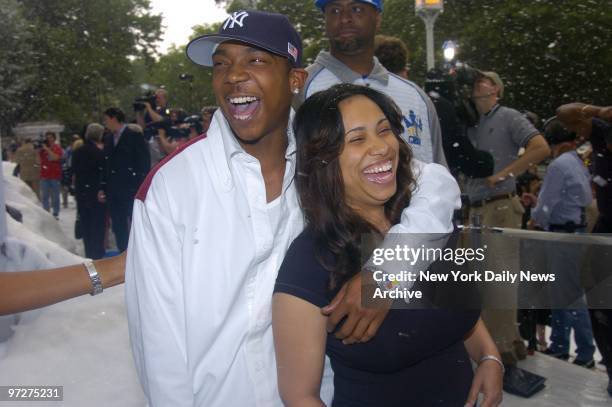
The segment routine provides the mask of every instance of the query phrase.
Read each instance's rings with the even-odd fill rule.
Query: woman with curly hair
[[[430,309],[412,310],[391,309],[375,336],[368,341],[348,346],[326,330],[327,318],[320,310],[334,297],[344,282],[361,270],[362,236],[370,233],[381,238],[400,217],[403,208],[409,205],[415,183],[415,167],[410,149],[400,137],[402,130],[401,112],[389,98],[371,88],[342,84],[311,96],[298,111],[294,123],[298,147],[296,184],[307,227],[292,244],[278,274],[273,302],[273,324],[280,394],[287,406],[322,406],[319,391],[326,353],[330,359],[334,374],[334,406],[458,406],[475,400],[470,391],[473,375],[470,359],[488,361],[479,365],[497,388],[487,395],[487,405],[494,406],[501,401],[501,366],[496,348],[479,317],[479,311]],[[470,336],[478,337],[477,347],[470,343]]]

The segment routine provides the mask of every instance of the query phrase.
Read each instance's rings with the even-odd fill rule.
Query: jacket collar
[[[233,186],[232,176],[230,170],[230,162],[235,159],[241,158],[248,162],[255,162],[256,158],[248,154],[238,142],[229,124],[219,108],[213,115],[210,127],[207,132],[207,139],[210,141],[215,161],[215,167],[221,180],[229,190]],[[291,108],[288,128],[287,130],[288,144],[285,155],[285,157],[293,169],[295,169],[296,151],[296,144],[295,137],[292,130],[292,123],[295,112]]]
[[[342,62],[333,56],[327,51],[321,51],[314,62],[321,65],[330,71],[344,83],[352,83],[359,79],[365,79],[376,80],[386,86],[388,84],[389,76],[389,72],[380,63],[376,57],[374,57],[374,66],[370,74],[365,77],[355,72]]]

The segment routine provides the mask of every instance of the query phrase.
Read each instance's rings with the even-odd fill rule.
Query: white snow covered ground
[[[131,355],[125,314],[123,285],[106,290],[99,296],[83,296],[15,317],[0,317],[0,386],[15,385],[59,385],[64,387],[64,402],[0,402],[0,406],[105,406],[145,406],[146,402],[138,381]],[[0,270],[29,269],[82,262],[82,242],[74,240],[72,235],[76,210],[72,200],[68,209],[61,208],[59,223],[43,210],[27,186],[12,176],[12,164],[3,162],[7,203],[21,210],[24,216],[24,224],[8,219],[9,235],[12,239],[11,253],[22,253],[20,245],[26,242],[25,256],[15,255],[12,263],[0,260]],[[538,353],[519,363],[521,367],[548,378],[547,388],[528,400],[506,394],[502,405],[507,407],[612,406],[612,399],[606,393],[607,377],[601,369],[589,370]],[[2,343],[2,323],[11,323],[14,334]]]
[[[0,342],[3,330],[11,329],[14,333],[8,340],[0,343],[0,386],[17,385],[54,385],[63,386],[64,402],[18,402],[17,406],[145,406],[146,402],[135,371],[131,354],[124,305],[123,285],[106,290],[103,294],[93,297],[86,295],[41,309],[14,316],[0,317]],[[7,204],[19,209],[23,215],[23,225],[7,216],[9,238],[9,256],[0,257],[0,271],[11,271],[73,264],[83,262],[83,243],[73,238],[74,222],[76,215],[75,202],[70,198],[68,208],[61,208],[59,222],[42,209],[33,192],[20,180],[12,176],[13,164],[4,162],[4,183]],[[0,401],[0,407],[16,404]]]

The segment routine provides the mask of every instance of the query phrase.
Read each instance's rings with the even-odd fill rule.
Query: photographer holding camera
[[[165,118],[169,116],[169,110],[167,106],[168,102],[168,97],[167,92],[164,88],[160,88],[155,91],[154,97],[154,105],[149,101],[144,102],[146,113],[145,118],[147,114],[150,118],[149,122],[161,122]]]
[[[180,117],[174,123],[163,122],[167,125],[162,125],[159,127],[156,139],[162,152],[166,154],[170,154],[176,150],[179,146],[192,139],[198,136],[202,133],[202,118],[198,115],[194,115],[184,118]]]
[[[54,132],[48,131],[45,134],[43,143],[40,146],[39,152],[40,160],[40,185],[43,208],[47,211],[51,210],[49,200],[51,200],[52,212],[53,216],[58,219],[60,207],[60,182],[62,178],[62,174],[61,161],[63,157],[63,150],[56,142],[57,137]]]
[[[153,95],[149,93],[134,100],[133,105],[133,109],[135,113],[136,123],[143,128],[146,140],[150,140],[157,132],[156,126],[168,119],[170,115],[170,111],[168,108],[168,98],[167,91],[162,88],[158,88]]]

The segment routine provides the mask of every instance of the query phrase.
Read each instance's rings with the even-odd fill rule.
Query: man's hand
[[[531,193],[524,192],[521,196],[521,201],[524,207],[528,207],[533,208],[537,205],[537,196]]]
[[[360,342],[366,342],[373,338],[386,316],[392,303],[392,300],[386,300],[375,308],[366,308],[362,306],[361,294],[362,294],[362,273],[358,273],[345,284],[343,286],[328,306],[324,307],[321,311],[324,315],[328,316],[327,327],[328,332],[333,332],[339,322],[346,318],[341,327],[335,335],[337,339],[342,339],[344,344],[348,345]],[[376,289],[375,283],[373,280],[371,285],[367,282],[364,288],[368,291]]]
[[[493,188],[498,183],[505,180],[507,177],[507,175],[501,172],[494,174],[491,176],[486,178],[486,182],[488,187]]]
[[[611,123],[612,123],[612,106],[606,106],[608,107],[604,107],[600,108],[598,115],[598,117]]]
[[[530,219],[527,223],[527,229],[530,230],[542,231],[544,229],[539,225],[532,219]]]
[[[479,365],[474,374],[472,384],[465,407],[471,407],[475,406],[479,393],[483,393],[484,397],[479,407],[495,407],[500,405],[502,401],[503,377],[502,367],[496,361],[490,360],[485,360]]]

